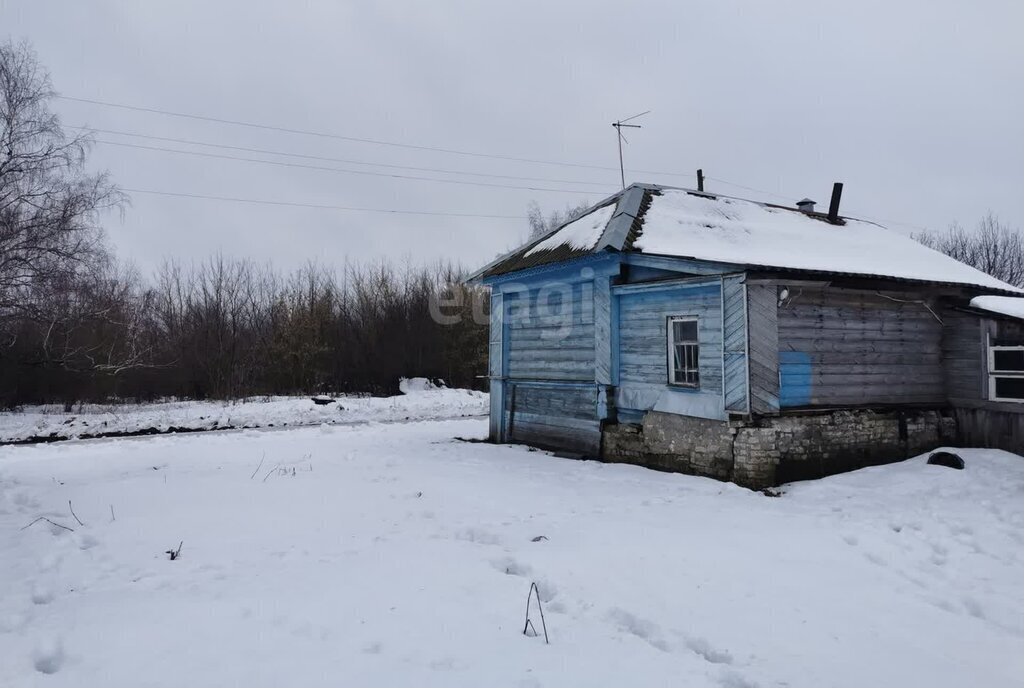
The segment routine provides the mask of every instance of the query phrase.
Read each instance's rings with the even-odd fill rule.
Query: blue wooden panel
[[[595,274],[606,274],[616,272],[622,262],[622,253],[604,252],[585,256],[565,262],[542,265],[537,267],[487,278],[482,282],[498,290],[504,290],[524,283],[535,284],[546,282],[587,281],[592,279]]]
[[[600,384],[607,385],[611,383],[611,368],[612,364],[611,341],[611,291],[610,278],[606,277],[595,278],[594,287],[594,300],[593,307],[594,317],[595,381]]]
[[[489,435],[492,441],[499,442],[505,441],[502,423],[504,415],[504,390],[502,378],[504,370],[506,332],[504,326],[504,307],[502,295],[492,290],[490,305],[491,309],[490,318],[489,341],[489,388],[490,392],[489,427]]]
[[[709,418],[723,418],[722,294],[720,278],[667,285],[624,286],[613,289],[617,303],[618,326],[617,367],[619,386],[616,395],[616,406],[621,409],[662,411]],[[692,389],[670,385],[668,378],[667,322],[670,316],[698,316],[700,389]]]
[[[749,393],[752,412],[756,414],[776,414],[780,408],[779,395],[778,353],[779,349],[777,320],[778,304],[778,293],[776,284],[767,284],[747,285]]]
[[[642,410],[621,408],[617,410],[617,419],[619,423],[639,424],[642,423],[646,411]]]
[[[549,280],[506,286],[502,294],[506,303],[510,346],[505,369],[507,378],[517,379],[592,381],[595,376],[595,353],[594,282],[590,281],[555,281]]]
[[[540,287],[502,292],[507,306],[507,324],[514,329],[544,328],[548,329],[570,323],[575,324],[593,324],[593,282],[586,283],[571,283],[547,284]]]
[[[631,265],[628,274],[628,283],[633,284],[667,279],[679,276],[679,272],[660,268],[650,267],[643,265]]]
[[[506,398],[508,433],[510,440],[548,448],[566,450],[595,456],[599,453],[601,436],[600,422],[597,416],[598,388],[595,384],[540,382],[509,382]]]
[[[810,354],[799,351],[780,351],[779,356],[779,375],[780,381],[779,398],[781,407],[805,406],[811,403],[812,394],[811,375],[812,367]]]
[[[724,390],[725,398],[724,402],[726,410],[733,412],[742,413],[747,411],[746,375],[746,354],[725,352],[724,365]]]
[[[623,259],[630,265],[639,265],[672,271],[685,274],[704,275],[719,275],[727,273],[735,273],[743,270],[743,265],[705,261],[695,259],[664,256],[640,253],[627,253]]]
[[[746,289],[744,282],[745,275],[732,275],[722,278],[722,290],[724,365],[724,398],[725,408],[729,411],[739,413],[749,413],[748,393],[747,326]]]
[[[610,294],[610,302],[609,306],[610,312],[609,324],[610,332],[610,348],[611,360],[610,383],[613,387],[620,384],[621,346],[621,329],[620,306],[620,299],[613,294]]]

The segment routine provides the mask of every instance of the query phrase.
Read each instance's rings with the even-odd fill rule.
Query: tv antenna
[[[652,112],[649,110],[612,123],[612,126],[617,129],[618,148],[620,167],[620,178],[623,190],[625,186],[623,157],[622,142],[629,143],[623,134],[622,128],[641,128],[641,126],[636,124],[626,124],[629,122]]]

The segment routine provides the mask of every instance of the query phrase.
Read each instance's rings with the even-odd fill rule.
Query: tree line
[[[101,219],[105,212],[122,207],[126,199],[104,174],[90,174],[84,165],[92,142],[87,132],[69,136],[48,104],[55,95],[48,76],[27,44],[0,43],[0,408],[38,402],[160,397],[227,398],[294,392],[396,392],[399,377],[416,375],[445,379],[450,385],[481,387],[486,369],[486,296],[459,283],[462,271],[455,265],[421,267],[389,265],[346,266],[339,273],[314,263],[288,274],[252,262],[219,256],[194,265],[168,261],[150,281],[116,259],[104,238]]]
[[[8,340],[0,358],[0,400],[5,408],[30,403],[110,399],[150,400],[166,396],[221,399],[289,393],[396,393],[399,379],[416,375],[444,379],[449,385],[482,388],[486,369],[486,293],[459,284],[460,270],[447,264],[429,268],[397,267],[388,263],[347,267],[338,274],[314,263],[287,274],[250,261],[217,256],[199,264],[165,263],[151,284],[109,259],[99,269],[82,276],[68,289],[50,291],[35,312],[4,318],[3,331]]]

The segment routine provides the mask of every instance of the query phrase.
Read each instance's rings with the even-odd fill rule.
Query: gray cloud
[[[152,3],[6,1],[0,10],[1,24],[11,37],[29,39],[65,95],[375,139],[614,168],[617,163],[611,120],[651,108],[627,146],[627,180],[692,185],[694,169],[704,167],[710,188],[760,200],[793,201],[806,195],[826,203],[832,180],[845,181],[844,211],[894,221],[897,231],[973,222],[990,209],[1012,224],[1024,224],[1023,47],[1016,34],[1024,19],[1024,6],[1011,2],[906,2],[504,3],[256,3],[243,1]],[[91,161],[125,187],[314,204],[521,216],[532,198],[548,209],[602,196],[618,188],[618,171],[530,164],[248,129],[58,100],[65,123],[380,163],[564,180],[549,187],[593,189],[589,194],[466,186],[261,165],[99,145]],[[431,260],[448,256],[474,266],[526,236],[525,220],[407,216],[261,206],[135,194],[123,221],[112,216],[107,227],[121,254],[150,269],[164,256],[201,257],[215,250],[293,266],[312,258],[332,263],[381,258]],[[726,180],[761,190],[753,192],[717,181]],[[682,177],[634,170],[682,173]]]

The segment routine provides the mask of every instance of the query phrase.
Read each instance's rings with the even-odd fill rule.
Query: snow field
[[[457,441],[486,434],[486,421],[467,420],[101,440],[0,449],[0,686],[602,686],[1016,686],[1024,676],[1024,459],[999,451],[965,450],[965,471],[924,465],[924,458],[788,487],[778,499],[710,480],[614,465],[558,459],[529,449]],[[522,635],[527,590],[537,581],[552,643]],[[181,558],[171,562],[165,552],[181,543]]]
[[[317,405],[308,397],[276,397],[238,401],[172,401],[143,404],[86,404],[69,413],[58,405],[31,406],[16,412],[0,412],[0,442],[23,442],[38,439],[69,439],[130,434],[227,429],[270,428],[449,418],[486,415],[488,411],[488,395],[483,392],[435,387],[424,378],[411,378],[400,382],[402,394],[392,397],[341,397],[331,404]]]

